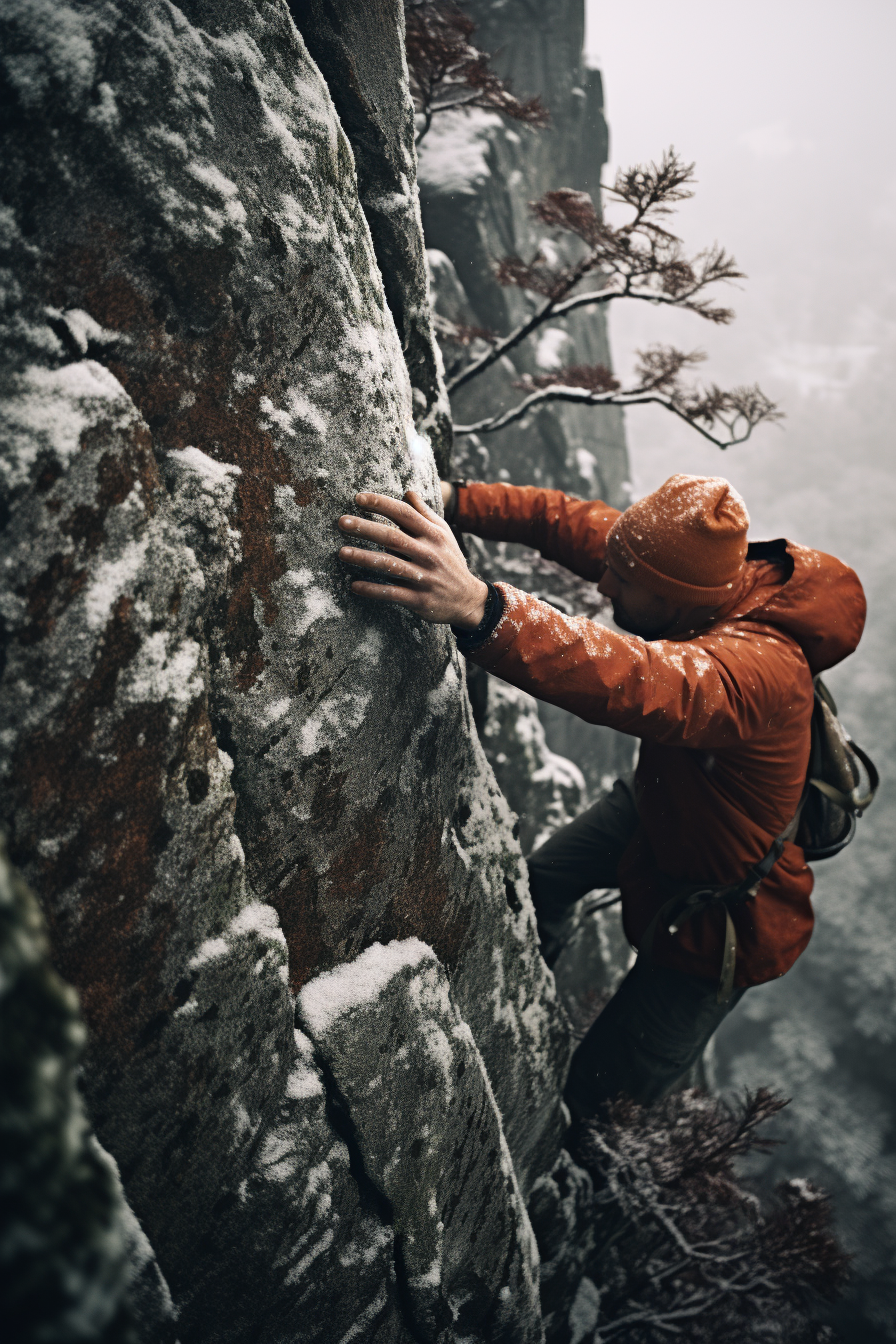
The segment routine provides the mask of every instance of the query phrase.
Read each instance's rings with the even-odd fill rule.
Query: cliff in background
[[[421,207],[438,311],[452,320],[504,334],[530,313],[533,300],[518,289],[500,287],[494,276],[495,264],[505,255],[531,256],[550,232],[532,218],[528,205],[548,191],[566,187],[589,192],[600,208],[600,176],[609,151],[600,73],[584,66],[584,0],[551,0],[535,7],[522,0],[475,0],[463,8],[478,25],[473,41],[482,49],[496,54],[492,65],[519,95],[539,95],[550,112],[550,126],[537,132],[481,110],[438,114],[419,148]],[[603,498],[618,508],[627,506],[629,470],[622,411],[617,407],[587,408],[548,404],[523,422],[497,433],[455,440],[454,475],[543,485],[588,498]],[[493,695],[493,716],[484,740],[499,782],[523,817],[524,839],[531,844],[544,832],[548,816],[554,825],[579,811],[608,778],[632,767],[632,742],[609,730],[589,725],[554,707],[540,704],[537,711],[549,751],[573,762],[583,779],[549,755],[542,757],[541,778],[530,791],[520,778],[524,743],[540,733],[532,700],[507,687]],[[577,312],[540,330],[483,375],[458,390],[451,398],[455,424],[468,424],[520,400],[514,380],[572,363],[612,365],[604,310]],[[518,546],[479,549],[476,557],[491,577],[500,577],[579,612],[587,608],[582,595],[565,593],[562,579],[532,565],[531,555]],[[508,725],[507,696],[514,696],[522,721],[523,745]],[[458,359],[458,348],[444,343],[447,367]]]

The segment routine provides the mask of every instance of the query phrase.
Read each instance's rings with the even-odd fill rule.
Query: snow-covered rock
[[[326,1063],[366,1174],[391,1209],[417,1330],[425,1340],[512,1338],[521,1344],[542,1339],[538,1254],[487,1071],[469,1026],[458,1013],[444,969],[427,944],[411,938],[368,947],[358,958],[310,981],[299,994],[298,1015]]]
[[[374,5],[367,0],[343,0],[337,8],[323,0],[290,0],[290,9],[325,80],[354,153],[360,202],[367,220],[388,303],[398,331],[413,390],[415,423],[430,442],[440,472],[448,472],[452,442],[451,415],[442,375],[441,355],[433,334],[417,185],[417,162],[414,147],[414,114],[408,86],[404,42],[395,40],[397,30],[403,35],[403,8],[396,0]]]
[[[390,1040],[389,993],[366,1007],[356,1036],[295,1029],[295,994],[382,944],[424,943],[433,1005],[408,1019],[415,1067],[422,1068],[436,1022],[471,1075],[463,1088],[499,1156],[485,1162],[475,1125],[435,1136],[443,1183],[463,1203],[467,1171],[481,1173],[480,1197],[503,1210],[509,1281],[485,1280],[498,1320],[509,1284],[531,1311],[524,1338],[539,1338],[534,1254],[522,1202],[558,1156],[569,1029],[537,947],[525,871],[509,812],[473,731],[462,666],[449,633],[353,597],[337,558],[336,517],[368,486],[397,495],[413,484],[438,507],[436,464],[421,428],[439,402],[438,355],[430,354],[432,400],[414,400],[425,322],[397,332],[359,187],[355,153],[320,73],[282,0],[90,0],[83,4],[11,0],[0,15],[2,71],[12,112],[4,128],[3,297],[2,617],[5,624],[0,805],[12,852],[45,909],[56,967],[77,989],[89,1033],[82,1075],[87,1111],[172,1291],[181,1341],[403,1341],[431,1330],[427,1292],[412,1285],[399,1226],[378,1194],[377,1142],[349,1148],[339,1107],[360,1135],[369,1120],[366,1098],[335,1081],[340,1058],[376,1077],[367,1042]],[[477,1274],[478,1251],[444,1218],[451,1284]],[[399,4],[377,7],[393,70],[402,66]],[[386,1117],[390,1143],[415,1142],[420,1115],[402,1107]],[[430,1217],[405,1184],[394,1195],[423,1238]],[[410,184],[398,210],[406,241],[414,208]],[[412,160],[406,107],[396,137]],[[449,1320],[439,1339],[460,1339]]]

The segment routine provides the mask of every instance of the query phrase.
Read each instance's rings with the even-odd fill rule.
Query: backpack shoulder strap
[[[737,948],[736,933],[731,915],[731,908],[751,898],[782,855],[785,845],[795,835],[810,786],[807,780],[797,809],[790,823],[774,840],[763,858],[750,867],[741,882],[733,886],[695,884],[682,886],[655,914],[642,938],[640,954],[646,964],[651,962],[654,937],[658,927],[676,928],[710,907],[723,907],[725,914],[725,931],[721,970],[717,998],[719,1004],[727,1004],[733,991]]]

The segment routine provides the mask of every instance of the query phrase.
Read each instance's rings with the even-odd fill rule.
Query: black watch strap
[[[503,594],[491,583],[486,580],[488,591],[483,619],[475,629],[463,629],[453,626],[451,627],[456,639],[458,650],[465,655],[473,652],[483,645],[493,633],[503,616],[505,607]]]

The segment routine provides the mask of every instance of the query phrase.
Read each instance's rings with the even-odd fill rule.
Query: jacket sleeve
[[[540,699],[556,704],[589,722],[610,726],[622,732],[665,744],[711,750],[722,749],[774,729],[792,699],[795,682],[809,671],[794,645],[771,627],[715,629],[693,639],[646,641],[638,637],[621,634],[583,617],[567,617],[550,605],[503,583],[497,585],[505,602],[504,616],[487,642],[468,656],[480,666]]]
[[[468,483],[458,486],[454,524],[461,530],[489,540],[519,542],[538,550],[546,558],[557,562],[581,577],[591,581],[598,581],[605,570],[606,538],[620,512],[600,501],[581,501],[560,491],[503,484]]]

